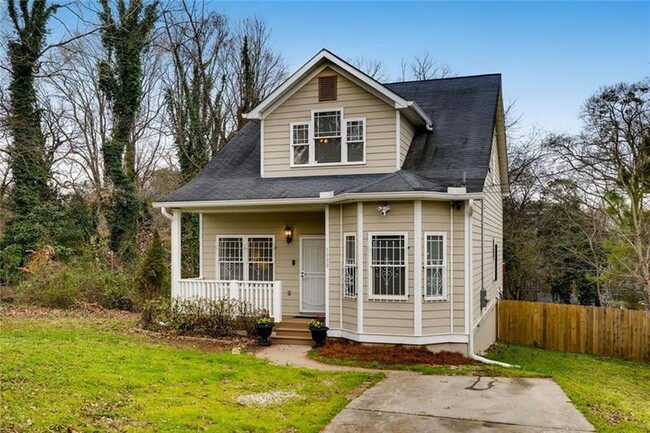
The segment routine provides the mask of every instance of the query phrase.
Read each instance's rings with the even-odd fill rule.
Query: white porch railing
[[[176,286],[177,290],[171,295],[175,298],[186,299],[206,299],[210,300],[233,299],[248,303],[253,310],[258,310],[265,309],[269,311],[269,315],[277,322],[282,321],[282,286],[281,281],[226,281],[195,279],[181,279]]]

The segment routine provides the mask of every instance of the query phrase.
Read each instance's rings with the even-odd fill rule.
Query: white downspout
[[[164,216],[171,221],[172,219],[173,221],[173,215],[169,213],[165,207],[161,207],[161,212],[163,216]]]
[[[468,356],[469,358],[482,363],[492,365],[496,365],[508,368],[520,368],[520,366],[488,359],[479,355],[474,352],[474,337],[473,314],[473,289],[472,285],[469,285],[470,294],[469,299],[469,315]],[[465,204],[469,208],[466,212],[467,216],[464,223],[469,225],[465,232],[471,232],[472,228],[470,224],[472,220],[471,218],[473,210],[470,206],[471,201],[466,201]],[[466,249],[470,247],[469,238],[466,235]],[[473,263],[471,255],[465,257],[469,257],[469,262]],[[481,245],[481,255],[483,252],[483,245]],[[466,265],[470,265],[467,262]]]
[[[451,202],[450,209],[450,270],[449,276],[450,284],[449,282],[450,318],[450,333],[453,334],[454,332],[454,269],[454,207],[453,202]]]

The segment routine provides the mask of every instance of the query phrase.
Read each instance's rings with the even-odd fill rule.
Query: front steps
[[[272,344],[309,345],[307,346],[312,346],[313,342],[310,331],[307,327],[307,322],[311,319],[307,318],[298,318],[290,316],[283,316],[282,321],[275,326],[274,333],[271,338]]]

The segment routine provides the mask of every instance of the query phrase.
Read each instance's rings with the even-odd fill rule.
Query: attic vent
[[[337,76],[327,76],[323,77],[319,77],[319,101],[329,101],[337,99]]]

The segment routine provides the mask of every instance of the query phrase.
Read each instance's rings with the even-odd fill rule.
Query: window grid
[[[370,268],[371,290],[370,297],[377,299],[408,299],[406,287],[407,283],[407,266],[406,259],[407,255],[406,244],[406,235],[400,234],[370,234],[370,245],[371,253]]]
[[[360,162],[364,160],[365,130],[365,124],[364,120],[346,120],[346,135],[347,157],[347,162]]]
[[[313,116],[314,128],[314,155],[315,163],[340,163],[344,160],[341,150],[342,133],[341,128],[341,122],[342,112],[338,110],[315,112]]]
[[[218,237],[217,266],[219,274],[217,278],[220,280],[257,281],[273,281],[274,277],[274,241],[273,237],[261,236],[235,236],[231,237]]]
[[[446,247],[445,242],[445,236],[442,234],[427,234],[425,244],[426,249],[425,254],[425,299],[434,300],[440,300],[445,298],[446,294],[446,276],[445,251]]]
[[[356,236],[352,234],[350,235],[345,235],[344,246],[344,273],[343,296],[347,299],[355,299],[357,296],[357,275],[356,252]]]
[[[293,165],[306,165],[310,163],[309,134],[309,123],[298,123],[296,124],[291,124],[291,139],[292,157]]]

